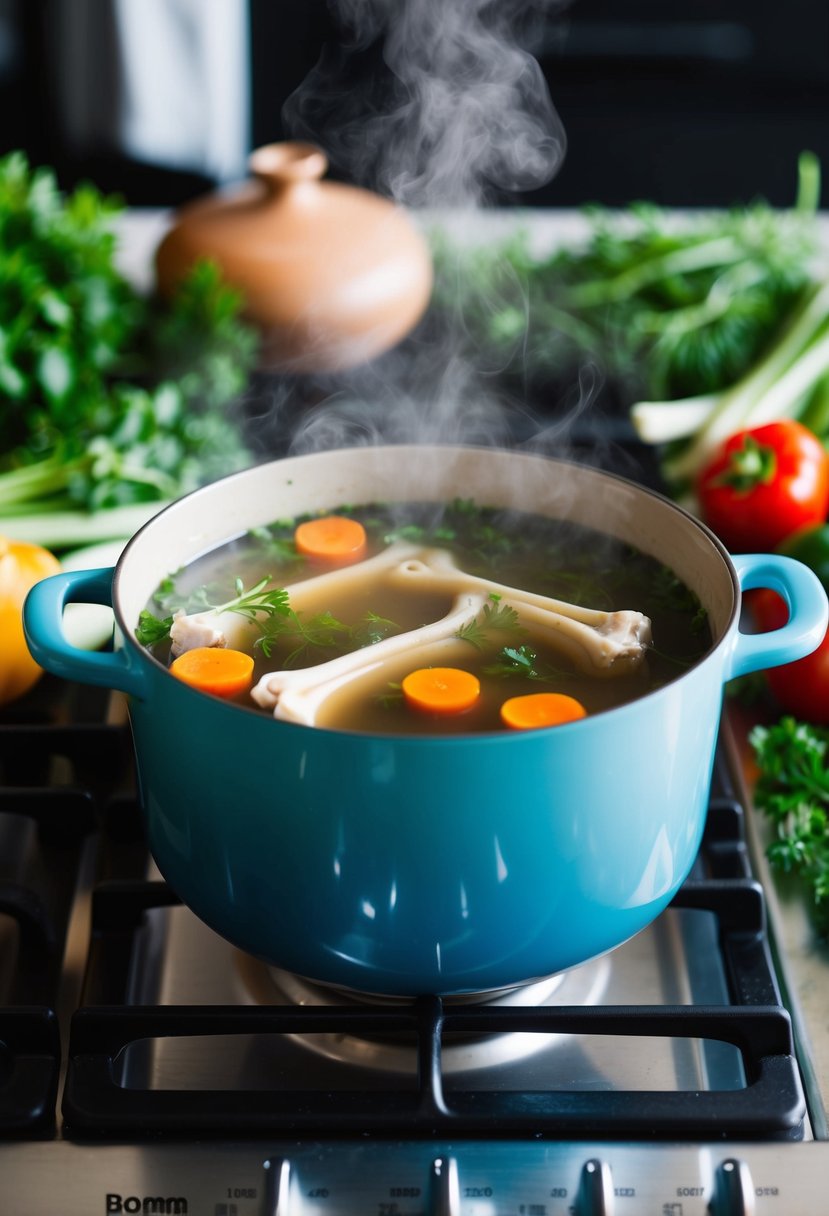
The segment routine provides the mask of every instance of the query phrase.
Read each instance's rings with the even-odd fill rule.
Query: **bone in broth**
[[[279,522],[237,537],[164,579],[140,619],[135,636],[178,678],[205,692],[282,719],[325,728],[376,733],[441,734],[533,729],[578,720],[642,696],[682,674],[710,648],[712,638],[698,599],[666,566],[621,542],[577,524],[458,500],[442,508],[419,503],[339,507],[326,514]]]

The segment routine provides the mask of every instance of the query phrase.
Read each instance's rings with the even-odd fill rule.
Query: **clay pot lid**
[[[248,161],[254,179],[235,191],[217,193],[185,206],[157,251],[156,264],[160,289],[168,294],[197,257],[208,256],[218,262],[227,280],[243,292],[247,314],[263,331],[265,365],[300,371],[342,369],[367,360],[396,344],[416,324],[427,306],[432,284],[432,266],[427,244],[406,213],[388,199],[354,186],[322,180],[329,164],[324,151],[313,144],[275,143],[255,150]]]

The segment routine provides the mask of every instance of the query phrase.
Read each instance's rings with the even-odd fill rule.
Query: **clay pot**
[[[210,257],[219,264],[227,280],[243,292],[248,317],[263,330],[263,366],[299,372],[339,370],[365,362],[396,344],[417,322],[427,306],[432,284],[432,268],[427,244],[403,210],[386,199],[360,188],[321,180],[328,166],[324,151],[307,143],[278,143],[257,149],[248,160],[254,179],[236,190],[214,194],[185,206],[157,250],[156,265],[159,289],[168,295],[197,258]]]

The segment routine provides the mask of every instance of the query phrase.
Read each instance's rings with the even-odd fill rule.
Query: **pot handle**
[[[70,644],[63,630],[63,616],[65,605],[72,603],[98,604],[111,607],[113,567],[59,573],[37,582],[28,595],[23,606],[23,627],[28,646],[37,663],[48,671],[66,679],[113,688],[141,699],[145,696],[145,678],[129,648],[123,648],[110,652],[85,651]]]
[[[770,588],[783,597],[789,609],[789,621],[779,629],[759,634],[737,633],[727,679],[801,659],[816,649],[824,638],[829,622],[829,603],[823,586],[813,571],[799,561],[779,555],[733,555],[732,560],[743,592],[758,588]]]

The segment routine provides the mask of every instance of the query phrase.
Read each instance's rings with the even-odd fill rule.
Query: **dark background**
[[[761,0],[576,0],[556,18],[549,18],[536,50],[569,140],[562,171],[548,186],[517,198],[501,197],[495,201],[567,207],[593,201],[618,206],[642,197],[673,206],[727,205],[760,196],[782,206],[794,198],[797,153],[808,147],[829,165],[829,5],[823,0],[789,0],[784,6]],[[57,49],[49,45],[50,0],[5,0],[0,40],[0,152],[23,147],[34,162],[54,164],[65,187],[86,176],[136,204],[178,204],[212,184],[197,176],[129,163],[113,149],[96,148],[82,158],[69,156],[56,137],[55,102],[51,86]],[[251,0],[251,146],[282,138],[280,106],[317,60],[323,47],[340,37],[324,0]],[[384,66],[377,46],[361,55],[355,69],[382,78]]]

